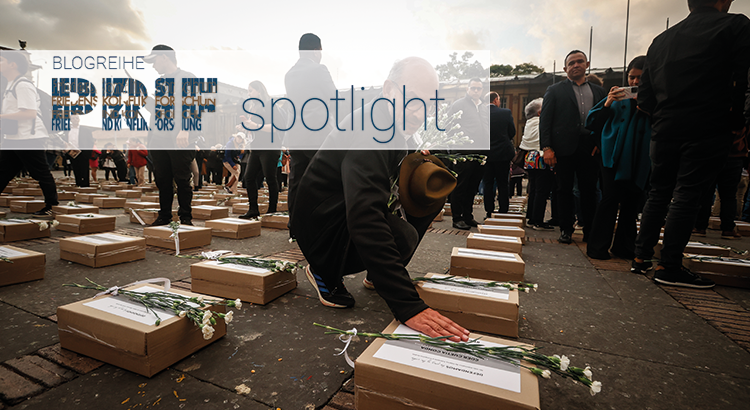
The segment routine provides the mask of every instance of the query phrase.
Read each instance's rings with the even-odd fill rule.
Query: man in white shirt
[[[0,51],[0,74],[7,80],[8,84],[3,96],[2,110],[0,112],[0,131],[2,135],[2,144],[0,152],[0,193],[8,184],[24,167],[39,183],[45,199],[45,208],[33,214],[37,216],[51,216],[51,207],[58,204],[56,185],[47,164],[44,152],[44,143],[49,137],[38,111],[40,104],[39,96],[33,83],[24,77],[28,69],[28,60],[22,51]]]

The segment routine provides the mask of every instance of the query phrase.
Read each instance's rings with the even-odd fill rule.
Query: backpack
[[[17,99],[16,88],[20,82],[26,82],[30,84],[37,90],[40,101],[40,105],[37,111],[37,115],[32,122],[31,133],[33,136],[35,133],[35,123],[38,117],[42,121],[49,136],[56,133],[51,132],[52,116],[52,111],[51,96],[40,90],[29,80],[25,78],[21,78],[14,83],[12,88],[7,91],[13,95],[13,97]]]

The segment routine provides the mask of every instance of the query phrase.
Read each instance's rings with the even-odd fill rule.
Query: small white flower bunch
[[[201,328],[204,340],[209,340],[213,337],[215,330],[212,326],[204,324]]]
[[[38,222],[39,230],[42,231],[49,229],[49,224],[48,226],[47,222],[40,222],[39,224]]]

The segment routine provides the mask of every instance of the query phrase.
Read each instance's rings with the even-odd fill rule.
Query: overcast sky
[[[349,50],[419,49],[424,50],[477,49],[491,50],[493,63],[513,64],[532,62],[551,71],[555,59],[559,70],[565,54],[576,47],[588,51],[590,26],[594,28],[592,63],[594,67],[622,66],[625,30],[626,0],[455,0],[451,1],[419,0],[386,0],[364,3],[349,1],[277,1],[217,0],[211,2],[190,0],[0,0],[0,45],[17,48],[19,39],[28,41],[28,50],[61,49],[74,50],[149,49],[156,43],[166,43],[179,50],[232,49],[257,50],[296,50],[299,35],[312,31],[322,37],[324,50]],[[668,17],[672,26],[687,16],[687,0],[631,0],[628,59],[645,52],[653,37],[665,29]],[[730,12],[750,14],[750,0],[735,0]]]

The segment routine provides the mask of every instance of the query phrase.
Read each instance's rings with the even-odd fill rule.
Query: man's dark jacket
[[[511,110],[498,107],[490,103],[490,150],[487,159],[488,162],[508,162],[512,160],[515,154],[515,150],[513,140],[516,134],[516,130],[513,121]]]
[[[580,143],[590,144],[592,149],[595,145],[592,136],[589,141],[581,141],[583,125],[581,122],[577,99],[570,80],[566,80],[548,87],[545,94],[540,119],[540,148],[551,147],[554,151],[556,156],[567,156],[575,153]],[[589,83],[593,97],[592,108],[602,99],[606,97],[606,92],[602,87]]]

